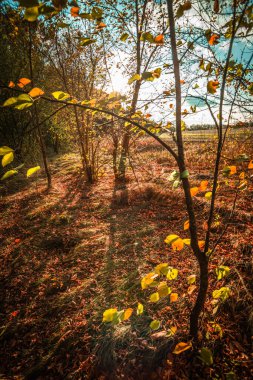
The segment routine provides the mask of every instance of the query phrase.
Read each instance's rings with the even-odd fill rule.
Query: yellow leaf
[[[128,320],[131,316],[133,312],[133,309],[131,308],[129,308],[124,311],[123,320]]]
[[[193,274],[193,275],[188,276],[187,279],[188,284],[192,284],[195,283],[196,279],[196,275]]]
[[[12,148],[10,148],[7,146],[1,146],[0,149],[0,155],[5,155],[10,152],[14,152]]]
[[[31,82],[31,80],[27,78],[20,78],[18,83],[17,85],[21,88],[22,88]]]
[[[179,343],[175,346],[175,347],[173,351],[174,354],[179,354],[191,348],[192,346],[193,345],[189,342],[190,343],[181,342]]]
[[[198,245],[200,249],[204,248],[205,244],[205,241],[198,241]]]
[[[159,35],[154,38],[154,42],[158,45],[163,45],[164,43],[164,36],[165,35],[161,34]]]
[[[71,16],[74,17],[78,17],[79,13],[79,7],[72,7],[71,10]]]
[[[103,322],[112,322],[116,316],[117,314],[117,309],[113,308],[109,309],[107,309],[103,314]]]
[[[153,293],[150,295],[150,301],[153,302],[157,302],[158,301],[160,297],[159,298],[159,293],[157,292]]]
[[[248,169],[253,169],[253,160],[251,160],[248,165]]]
[[[10,170],[6,172],[1,178],[1,180],[4,180],[15,174],[19,173],[18,172],[17,170]]]
[[[8,87],[12,88],[15,87],[15,83],[12,81],[10,81],[8,85]]]
[[[178,298],[178,294],[176,293],[171,293],[170,296],[170,302],[176,302]]]
[[[199,188],[199,191],[206,191],[208,185],[208,181],[206,180],[202,181],[201,181]]]
[[[179,238],[173,242],[172,245],[172,249],[176,251],[181,251],[183,249],[184,245],[183,239]]]
[[[139,315],[143,313],[144,309],[143,304],[139,303],[138,302],[137,311],[137,315]]]
[[[171,244],[172,243],[179,238],[179,236],[174,234],[170,234],[172,235],[168,235],[165,239],[164,242],[168,244]]]
[[[207,192],[205,195],[205,197],[207,200],[211,200],[212,196],[212,192]]]
[[[36,166],[36,167],[31,168],[27,170],[27,177],[29,177],[39,170],[40,170],[40,166]]]
[[[4,167],[13,161],[14,157],[14,156],[13,152],[8,152],[10,153],[5,154],[2,159],[2,166]]]
[[[245,178],[245,172],[241,172],[239,176],[239,178],[240,180],[244,180]]]
[[[44,91],[39,88],[36,88],[36,87],[32,89],[29,93],[29,95],[33,98],[40,96],[44,94]]]
[[[191,244],[191,239],[183,239],[184,244],[189,245]]]
[[[159,297],[166,297],[171,291],[172,290],[168,287],[166,282],[165,281],[161,282],[158,286],[157,290],[158,290]]]
[[[190,192],[192,197],[196,195],[198,193],[199,189],[198,187],[194,187],[190,189]]]
[[[188,230],[189,228],[189,220],[187,220],[184,224],[184,230]]]
[[[158,277],[158,274],[154,273],[155,272],[151,272],[147,274],[141,281],[141,285],[142,289],[144,289],[149,288],[147,287],[153,283],[155,278]]]

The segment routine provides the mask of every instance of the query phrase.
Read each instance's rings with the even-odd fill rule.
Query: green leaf
[[[202,347],[200,353],[200,358],[206,365],[211,366],[213,363],[213,358],[212,353],[208,348]]]
[[[29,107],[33,105],[33,99],[27,94],[20,94],[16,99],[16,103],[14,104],[13,105],[15,109],[22,110]]]
[[[87,46],[91,44],[96,42],[96,41],[95,39],[85,38],[81,38],[80,41],[80,46]]]
[[[158,330],[159,329],[161,324],[160,325],[160,321],[156,320],[153,320],[150,324],[150,328],[153,330]]]
[[[1,180],[4,180],[17,173],[19,172],[16,170],[10,170],[6,172],[1,178]]]
[[[53,92],[52,94],[55,99],[60,100],[65,100],[71,97],[70,96],[70,95],[64,92],[60,91],[55,91],[57,92]]]
[[[129,35],[128,33],[123,33],[120,38],[121,41],[124,42],[128,39]]]
[[[93,16],[91,14],[87,13],[83,13],[79,14],[79,18],[80,17],[84,19],[92,20],[93,18]]]
[[[32,22],[36,21],[39,15],[39,7],[37,6],[33,7],[26,8],[26,9],[24,17],[24,19],[30,22]]]
[[[229,274],[230,270],[231,269],[227,266],[222,266],[222,265],[216,268],[217,280],[221,280],[221,279]]]
[[[183,179],[184,178],[188,178],[189,176],[189,172],[190,171],[186,170],[184,171],[180,174],[180,178]]]
[[[139,303],[138,302],[137,311],[137,315],[141,315],[143,313],[144,309],[143,304]]]
[[[4,167],[12,162],[14,158],[14,156],[13,152],[8,152],[10,153],[5,154],[2,159],[2,166]]]
[[[143,41],[147,41],[151,43],[155,42],[154,41],[154,38],[150,32],[146,32],[142,33],[140,40]]]
[[[179,178],[180,176],[179,172],[175,170],[174,169],[170,175],[169,174],[168,181],[172,182]]]
[[[128,83],[129,85],[133,83],[133,82],[137,80],[141,80],[141,75],[139,74],[134,74],[128,81]]]
[[[155,268],[155,272],[160,275],[160,274],[167,275],[168,271],[168,263],[160,263],[162,264],[158,264]]]
[[[8,147],[9,146],[3,146],[1,147],[0,148],[0,156],[2,155],[6,155],[7,153],[14,152],[14,151],[13,149]]]
[[[150,296],[150,300],[151,302],[155,302],[159,301],[159,297],[160,299],[159,294],[158,292],[154,292],[156,293],[152,293]]]
[[[27,177],[27,178],[31,176],[39,170],[42,168],[39,166],[35,166],[37,167],[33,167],[27,170],[27,175],[26,173]]]

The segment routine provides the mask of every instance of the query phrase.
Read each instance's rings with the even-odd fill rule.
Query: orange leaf
[[[10,81],[8,85],[8,87],[12,88],[15,87],[15,83],[12,81]]]
[[[192,197],[196,195],[198,193],[199,189],[198,187],[194,187],[190,189],[190,192]]]
[[[230,171],[229,175],[232,175],[236,173],[237,171],[236,166],[229,166]]]
[[[164,43],[164,36],[165,35],[161,34],[159,35],[154,38],[154,42],[158,45],[163,45]]]
[[[191,348],[192,346],[193,345],[189,342],[190,343],[181,342],[177,344],[173,351],[174,354],[179,354]]]
[[[172,108],[173,108],[173,104],[170,104],[169,107]]]
[[[78,17],[79,13],[79,7],[72,7],[71,10],[71,16],[74,17]]]
[[[22,88],[31,82],[31,80],[27,78],[20,78],[18,83],[17,85],[21,88]]]
[[[180,80],[180,83],[183,84],[186,82],[184,80]]]
[[[128,320],[131,316],[133,312],[133,309],[131,308],[129,308],[125,310],[123,320]]]
[[[188,230],[189,228],[189,220],[187,220],[184,224],[184,230]]]
[[[219,43],[219,41],[218,41],[220,37],[219,35],[215,34],[211,35],[211,36],[208,42],[210,46],[211,45],[215,45]]]
[[[170,296],[170,302],[176,302],[178,298],[178,294],[176,293],[171,293]]]
[[[15,310],[17,311],[13,311],[11,314],[12,317],[16,317],[19,313],[19,310]]]
[[[248,165],[248,169],[253,169],[253,160],[251,160]]]
[[[172,249],[176,251],[181,251],[183,249],[184,245],[184,243],[182,239],[180,238],[176,239],[172,244]]]
[[[20,243],[21,239],[17,238],[16,238],[14,242],[17,244]]]
[[[44,93],[44,91],[39,88],[36,88],[36,87],[32,89],[29,93],[29,94],[32,98],[43,95]]]
[[[105,26],[106,28],[106,24],[102,22],[98,23],[100,24],[97,24],[96,29],[98,30],[102,30]]]
[[[202,226],[205,231],[209,230],[208,229],[208,225],[207,221],[205,221]]]
[[[202,181],[201,181],[199,188],[199,191],[206,191],[208,185],[208,181],[206,180]]]
[[[200,249],[204,248],[205,244],[205,241],[198,241],[198,245]]]

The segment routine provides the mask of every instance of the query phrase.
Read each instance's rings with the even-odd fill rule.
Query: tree
[[[220,240],[211,241],[211,227],[213,222],[218,183],[220,172],[220,162],[223,149],[237,97],[249,97],[252,92],[252,85],[248,68],[253,56],[244,64],[231,62],[231,58],[235,39],[240,37],[244,40],[252,28],[251,16],[252,6],[249,0],[240,2],[234,1],[223,7],[227,20],[214,18],[219,13],[219,2],[215,1],[214,9],[206,8],[212,30],[202,30],[197,39],[200,45],[195,42],[197,51],[194,59],[199,61],[198,52],[199,46],[204,47],[210,53],[207,64],[204,57],[200,57],[199,69],[206,72],[206,85],[204,93],[196,95],[182,94],[182,86],[185,82],[181,77],[182,68],[187,66],[183,59],[192,52],[194,45],[190,38],[191,30],[179,24],[181,17],[195,6],[197,13],[201,13],[202,4],[198,1],[194,2],[175,3],[171,0],[166,0],[169,29],[169,41],[171,48],[171,54],[169,58],[172,62],[174,85],[165,95],[175,96],[175,132],[174,141],[176,145],[176,149],[169,143],[163,140],[141,113],[136,112],[136,103],[141,81],[160,74],[160,70],[150,72],[140,77],[140,45],[137,51],[137,72],[131,80],[136,83],[130,110],[121,106],[112,111],[109,107],[110,103],[99,98],[94,106],[88,99],[84,101],[76,99],[76,95],[62,92],[53,92],[53,98],[43,95],[32,102],[26,99],[25,103],[36,103],[42,101],[60,104],[73,108],[77,119],[79,110],[87,110],[109,116],[121,121],[126,122],[150,135],[164,147],[174,158],[178,167],[175,177],[178,185],[182,184],[189,221],[190,242],[187,238],[199,267],[199,283],[197,299],[190,316],[190,334],[197,342],[200,315],[204,308],[207,295],[209,275],[209,261]],[[205,240],[199,240],[199,233],[197,225],[197,216],[194,206],[194,196],[200,191],[206,191],[207,184],[203,183],[198,187],[192,187],[190,181],[190,175],[187,169],[185,160],[183,134],[185,123],[181,116],[188,113],[182,110],[182,97],[188,97],[198,99],[205,103],[216,126],[217,134],[216,159],[213,170],[212,191],[205,194],[206,198],[210,200],[209,216],[206,225]],[[98,28],[104,28],[101,9],[93,7],[90,13],[85,13],[84,17],[96,23]],[[220,37],[228,44],[226,54],[217,57],[211,47],[217,44]],[[178,235],[173,235],[166,238],[166,242],[173,245],[174,249],[182,249],[185,243]],[[138,5],[136,1],[136,21],[139,45],[143,36],[143,30],[139,28]],[[218,289],[214,296],[225,299],[230,291]],[[128,131],[123,145],[123,159],[125,160],[129,139]],[[224,122],[224,108],[225,100],[229,102],[227,122]],[[233,175],[237,168],[231,166],[225,169],[226,175]],[[236,193],[235,202],[239,191],[246,185],[244,180],[239,183]],[[219,115],[215,116],[213,103],[214,99],[218,103]],[[18,103],[7,100],[4,105],[15,107]],[[225,31],[219,36],[213,32],[219,27]],[[73,17],[78,17],[79,11],[71,9]],[[185,37],[185,43],[177,39],[177,35]],[[95,42],[88,38],[84,43],[89,45]],[[233,96],[229,100],[229,90],[233,87]],[[236,81],[231,85],[230,77]],[[162,34],[159,41],[165,39]],[[179,59],[178,49],[182,53]],[[213,24],[213,18],[218,23]],[[81,134],[79,140],[83,142]],[[107,5],[106,0],[102,5]],[[182,52],[182,46],[186,49]],[[220,93],[217,92],[220,85]],[[110,315],[109,321],[113,320]],[[193,107],[192,112],[196,112]],[[195,81],[195,78],[189,82]],[[17,89],[18,92],[24,92]],[[225,229],[221,236],[225,233]]]

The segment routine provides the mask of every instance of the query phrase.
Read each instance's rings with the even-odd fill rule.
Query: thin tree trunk
[[[48,165],[45,146],[43,138],[40,124],[38,119],[38,115],[36,101],[34,104],[34,117],[35,115],[34,123],[34,127],[37,129],[38,133],[39,143],[42,155],[43,162],[45,171],[47,178],[47,183],[48,189],[50,188],[52,184],[52,180],[50,170]],[[30,75],[32,88],[34,86],[33,75],[32,54],[32,38],[31,27],[29,24],[29,57]]]

